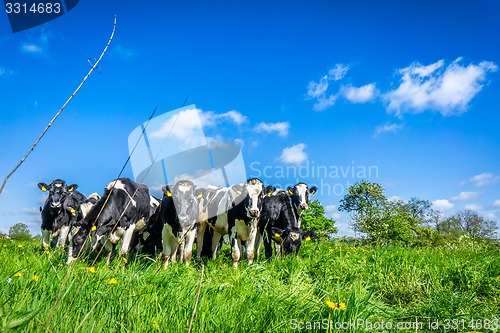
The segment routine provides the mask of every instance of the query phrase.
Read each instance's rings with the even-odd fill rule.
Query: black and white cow
[[[303,212],[308,209],[309,197],[310,193],[312,195],[316,193],[317,187],[313,185],[310,189],[306,183],[298,182],[293,188],[288,186],[287,191],[291,198],[293,206],[298,215],[298,227],[301,227],[302,220],[301,216]]]
[[[162,268],[166,269],[170,260],[175,261],[185,261],[187,265],[191,259],[194,240],[196,236],[196,230],[198,218],[198,202],[195,193],[195,186],[190,180],[180,180],[173,186],[167,186],[163,189],[165,194],[157,210],[150,221],[149,234],[149,244],[153,244],[158,250],[159,246],[159,231],[161,236],[161,246],[164,263]]]
[[[148,187],[142,184],[138,184],[127,178],[119,178],[109,183],[106,187],[102,196],[82,220],[74,224],[70,234],[70,244],[68,254],[68,264],[74,261],[80,254],[88,239],[89,234],[93,226],[96,226],[95,235],[95,240],[92,245],[92,249],[95,250],[102,245],[107,253],[108,263],[114,247],[122,239],[122,244],[119,253],[122,256],[126,256],[133,243],[138,241],[138,233],[143,231],[146,227],[146,222],[151,214],[150,197]]]
[[[281,256],[281,245],[285,254],[293,254],[299,251],[302,241],[302,231],[298,226],[298,215],[293,205],[292,196],[288,195],[285,191],[275,191],[272,195],[268,193],[263,199],[262,207],[262,211],[258,226],[259,230],[256,247],[259,248],[261,237],[264,239],[265,255],[268,260],[272,255],[272,240],[276,241],[276,253]]]
[[[53,236],[53,242],[57,242],[57,246],[62,246],[66,245],[67,240],[70,229],[72,224],[80,220],[84,217],[83,213],[80,207],[87,200],[85,196],[77,190],[73,189],[72,191],[68,191],[63,200],[62,207],[61,211],[54,221],[52,238]],[[76,185],[71,185],[75,186],[76,189]]]
[[[40,209],[42,222],[41,226],[42,236],[42,245],[44,249],[48,248],[51,234],[54,232],[54,223],[63,210],[63,204],[67,194],[73,192],[78,186],[75,184],[68,186],[64,180],[57,179],[48,184],[42,182],[38,184],[39,189],[44,192],[48,192],[48,196],[44,204],[43,209],[41,206]],[[57,239],[49,245],[55,246]]]
[[[248,180],[242,184],[233,185],[227,188],[218,189],[212,193],[209,191],[210,198],[208,199],[207,208],[207,223],[213,231],[212,233],[202,232],[198,232],[198,248],[207,249],[206,241],[211,244],[211,257],[215,259],[220,240],[223,235],[229,234],[233,264],[236,269],[244,247],[246,247],[246,252],[249,264],[253,262],[255,255],[255,242],[258,230],[257,226],[261,208],[261,201],[264,194],[264,184],[258,179],[254,178]],[[203,226],[204,221],[200,220],[200,226]],[[211,239],[206,239],[206,236],[212,236]]]

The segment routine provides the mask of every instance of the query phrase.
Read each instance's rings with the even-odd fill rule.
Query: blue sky
[[[118,21],[115,38],[100,66],[22,166],[11,178],[0,198],[0,231],[5,232],[16,222],[28,223],[33,234],[39,233],[40,220],[38,208],[45,198],[35,184],[59,178],[78,185],[83,193],[101,192],[105,185],[117,176],[128,156],[128,135],[145,121],[157,105],[159,114],[181,107],[186,98],[203,113],[205,136],[240,144],[248,176],[260,176],[266,183],[284,186],[296,182],[295,173],[302,171],[300,180],[320,187],[318,197],[343,234],[351,234],[347,217],[336,210],[346,187],[362,178],[383,184],[388,197],[428,199],[447,216],[465,208],[473,208],[488,218],[500,220],[500,139],[499,124],[500,5],[495,1],[387,1],[380,5],[372,1],[263,1],[241,2],[165,1],[146,4],[121,1],[81,1],[74,9],[61,17],[36,28],[12,34],[5,14],[0,14],[0,157],[0,177],[4,177],[18,161],[89,70],[88,58],[97,58],[109,37],[115,13]],[[134,177],[128,164],[122,176]]]

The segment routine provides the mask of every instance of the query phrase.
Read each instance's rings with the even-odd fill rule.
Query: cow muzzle
[[[59,202],[52,202],[51,205],[52,208],[59,208],[61,207],[61,203]]]
[[[308,209],[308,204],[306,203],[301,203],[300,206],[301,209],[306,210]]]
[[[259,210],[255,209],[250,209],[252,210],[249,210],[250,217],[258,217],[259,215]]]

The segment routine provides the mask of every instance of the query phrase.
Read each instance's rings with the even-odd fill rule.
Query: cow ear
[[[72,192],[78,188],[78,185],[77,184],[73,184],[69,186],[68,186],[67,190],[70,192]]]
[[[309,193],[313,195],[314,194],[317,192],[317,188],[318,187],[314,186],[309,189]]]
[[[232,187],[235,192],[239,195],[243,194],[242,193],[243,188],[242,186],[238,184],[239,185],[233,185]]]
[[[266,191],[268,195],[270,195],[277,189],[274,186],[270,185],[266,187]]]
[[[38,185],[39,189],[43,191],[43,192],[47,191],[47,189],[49,186],[47,184],[43,183],[38,183]]]
[[[172,194],[170,190],[168,185],[166,185],[162,187],[162,191],[164,195],[165,196],[172,197]]]
[[[272,234],[272,238],[276,240],[282,240],[282,236],[284,231],[281,229],[277,227],[272,227],[271,230]]]
[[[293,194],[293,189],[291,187],[287,187],[287,191],[289,194]]]

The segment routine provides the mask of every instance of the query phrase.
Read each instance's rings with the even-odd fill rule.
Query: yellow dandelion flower
[[[33,281],[38,282],[39,278],[39,276],[35,275],[34,275],[32,279]]]
[[[18,244],[17,246],[18,248],[22,248],[24,246],[22,244]]]
[[[346,304],[344,302],[340,302],[338,308],[339,306],[339,310],[344,311],[346,310]]]
[[[94,224],[91,228],[91,231],[95,231],[97,228]]]
[[[333,302],[329,300],[327,300],[326,303],[329,308],[329,309],[333,310],[337,310],[337,305]]]
[[[119,282],[114,278],[110,278],[112,279],[109,279],[108,283],[111,285],[116,284]]]
[[[58,267],[63,267],[63,265],[64,264],[60,263],[59,262]]]
[[[96,270],[94,266],[92,266],[88,268],[88,272],[93,274],[94,272],[95,274]]]
[[[309,236],[304,239],[307,241],[311,241],[311,237]]]
[[[47,251],[46,249],[44,253],[48,255],[49,253],[50,255],[50,250],[47,249]]]
[[[123,262],[126,263],[128,262],[127,258],[122,258]]]
[[[336,275],[336,279],[339,279],[341,277],[337,276]]]
[[[18,272],[13,276],[17,277],[21,277],[24,275],[20,272]]]

